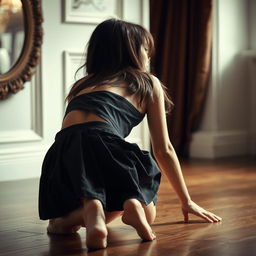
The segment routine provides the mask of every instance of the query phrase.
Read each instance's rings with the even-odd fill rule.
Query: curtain
[[[210,67],[212,32],[212,20],[211,16],[212,8],[212,0],[150,0],[150,30],[154,38],[156,50],[155,55],[151,63],[152,65],[151,70],[162,82],[168,88],[168,92],[174,102],[175,106],[170,115],[167,115],[167,120],[169,135],[172,143],[179,157],[189,157],[189,145],[192,133],[199,125],[206,96]]]

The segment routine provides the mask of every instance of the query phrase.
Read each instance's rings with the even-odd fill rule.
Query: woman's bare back
[[[142,113],[146,113],[146,106],[145,102],[141,107],[139,104],[139,97],[136,95],[130,95],[125,85],[120,85],[119,87],[106,85],[102,85],[104,86],[99,86],[95,88],[86,88],[80,91],[75,97],[84,94],[89,93],[95,91],[109,91],[113,93],[117,94],[121,96],[127,100]],[[94,121],[98,121],[107,122],[107,121],[96,114],[90,111],[82,110],[71,110],[66,116],[63,121],[61,130],[62,129],[63,129],[70,126],[75,124],[89,122]]]

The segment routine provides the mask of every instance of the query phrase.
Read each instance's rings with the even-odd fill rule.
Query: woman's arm
[[[182,203],[188,203],[191,199],[189,194],[184,180],[179,162],[174,149],[170,141],[167,128],[165,109],[164,100],[164,94],[159,80],[155,77],[153,77],[153,82],[154,86],[153,93],[153,102],[150,102],[147,106],[147,116],[149,127],[153,152],[154,155],[160,168],[165,174],[172,185],[175,191],[180,199]]]
[[[155,76],[152,77],[154,85],[153,94],[153,101],[147,104],[147,116],[149,127],[153,152],[154,155],[160,168],[167,177],[168,180],[171,184],[178,196],[181,202],[182,206],[182,210],[186,223],[188,220],[188,213],[191,213],[201,217],[210,222],[218,221],[222,219],[216,215],[205,210],[193,202],[191,199],[185,183],[180,164],[175,151],[170,141],[167,128],[165,109],[164,98],[164,94],[160,82]]]

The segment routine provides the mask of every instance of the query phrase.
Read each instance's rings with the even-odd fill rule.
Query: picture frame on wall
[[[122,0],[62,0],[63,8],[63,23],[82,23],[97,24],[108,18],[121,18],[122,14]]]

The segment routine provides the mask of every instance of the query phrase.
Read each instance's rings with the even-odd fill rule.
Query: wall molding
[[[24,147],[26,146],[21,147],[1,149],[0,152],[0,181],[6,181],[24,179],[30,178],[39,177],[41,173],[41,168],[43,159],[46,153],[49,148],[49,145],[40,145],[36,146],[32,146]]]
[[[15,161],[20,159],[25,161],[33,159],[35,157],[42,157],[46,152],[49,148],[49,145],[37,145],[35,146],[26,146],[11,148],[1,149],[0,152],[0,165],[3,164],[5,164],[11,162],[15,162]]]
[[[32,130],[18,130],[14,131],[4,131],[0,132],[0,143],[2,144],[7,143],[5,144],[14,143],[30,142],[35,141],[41,141],[42,139],[42,137]]]
[[[250,149],[249,143],[250,139],[250,135],[248,131],[238,130],[232,130],[228,131],[203,131],[195,132],[192,136],[192,140],[190,144],[190,157],[195,158],[208,158],[212,159],[216,158],[232,156],[246,155],[249,153]]]
[[[85,55],[83,52],[79,52],[70,50],[66,50],[64,51],[63,52],[63,77],[64,81],[63,96],[63,103],[64,101],[64,100],[70,90],[72,86],[75,81],[75,77],[74,76],[76,71],[80,66],[84,64],[85,60]],[[77,77],[78,79],[83,76],[82,75],[83,69],[78,72]],[[63,106],[63,112],[65,108],[66,106],[67,105]]]
[[[43,118],[42,99],[42,77],[41,62],[39,66],[38,64],[37,70],[32,80],[33,86],[31,86],[31,125],[32,131],[42,138],[43,136]]]
[[[31,91],[31,129],[29,130],[19,130],[1,131],[0,134],[0,144],[4,144],[24,142],[40,141],[44,138],[42,138],[43,134],[42,119],[42,108],[41,75],[41,65],[39,65],[37,69],[36,73],[33,77],[29,86]]]

